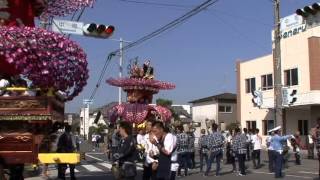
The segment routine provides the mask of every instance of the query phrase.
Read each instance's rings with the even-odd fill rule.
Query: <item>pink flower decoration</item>
[[[174,89],[175,87],[175,85],[171,83],[161,81],[150,79],[132,78],[123,78],[115,79],[111,78],[106,81],[106,82],[111,85],[113,86],[122,87],[126,90],[134,89],[147,90],[157,92],[160,90],[165,90]]]
[[[141,104],[135,104],[126,103],[118,105],[117,105],[112,108],[109,113],[109,118],[111,122],[115,122],[116,121],[118,117],[127,122],[139,124],[144,122],[147,118],[149,114],[152,114],[156,116],[159,116],[162,121],[166,122],[171,120],[172,115],[170,110],[161,106],[156,106]]]
[[[49,0],[48,2],[48,6],[47,8],[42,15],[42,17],[59,16],[65,16],[70,14],[84,7],[92,6],[95,1],[96,0]]]
[[[74,42],[61,35],[38,28],[26,27],[22,28],[14,27],[0,27],[0,54],[2,57],[0,61],[5,61],[10,64],[13,65],[17,72],[19,72],[32,81],[34,85],[43,88],[47,88],[54,87],[55,89],[63,91],[67,94],[68,100],[70,100],[81,92],[88,78],[88,73],[86,55],[84,51]]]

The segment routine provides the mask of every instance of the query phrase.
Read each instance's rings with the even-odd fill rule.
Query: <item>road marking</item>
[[[87,156],[93,159],[104,162],[105,161],[99,158],[97,158],[88,154],[85,154],[85,156]]]
[[[136,163],[137,167],[143,167],[143,164],[141,163]]]
[[[104,160],[90,155],[88,154],[84,154],[87,156],[93,159],[103,162],[106,162]],[[137,170],[143,170],[143,164],[139,163],[137,163]],[[111,169],[112,165],[111,163],[105,163],[108,164],[108,168]],[[103,164],[102,166],[104,166]]]
[[[288,177],[298,178],[305,179],[313,179],[313,177],[299,176],[286,174],[285,176]],[[270,173],[258,171],[253,171],[253,173],[262,174],[266,174],[271,175],[274,173]]]
[[[98,164],[107,168],[110,169],[112,168],[112,164],[104,162],[105,163],[98,163]]]
[[[320,173],[313,172],[303,171],[299,171],[299,173],[305,174],[309,174],[318,175]]]
[[[70,169],[69,167],[66,171],[66,174],[70,174]],[[74,169],[75,173],[79,173],[79,172],[76,168],[75,171]]]
[[[110,163],[105,162],[103,163],[98,163],[98,164],[107,168],[110,169],[112,168],[112,164]],[[143,168],[139,166],[138,167],[138,163],[136,167],[137,167],[137,170],[143,170]]]
[[[96,155],[104,155],[106,153],[87,153],[85,154]]]
[[[82,167],[83,167],[89,171],[92,172],[100,172],[104,171],[92,165],[82,165]]]

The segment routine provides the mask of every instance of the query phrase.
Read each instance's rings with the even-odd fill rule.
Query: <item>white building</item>
[[[105,124],[106,126],[105,118],[103,114],[99,111],[101,110],[101,108],[95,109],[91,111],[87,107],[85,108],[81,108],[80,113],[80,135],[87,137],[88,137],[89,129],[92,126],[97,126],[97,124]],[[97,116],[99,112],[102,114],[98,117]],[[98,118],[98,119],[96,123],[95,122],[96,118]]]
[[[231,123],[236,123],[237,108],[236,104],[236,94],[230,93],[222,93],[224,94],[220,94],[191,101],[189,103],[193,104],[192,105],[192,118],[193,122],[196,122],[201,124],[202,125],[198,128],[197,128],[195,133],[196,137],[200,137],[200,130],[203,129],[207,129],[206,122],[207,121],[215,122],[215,123],[219,124],[222,130],[225,130],[226,126]]]

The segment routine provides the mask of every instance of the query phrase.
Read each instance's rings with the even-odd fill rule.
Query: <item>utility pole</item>
[[[86,140],[86,128],[85,130],[86,126],[85,124],[86,120],[86,107],[84,107],[83,110],[83,128],[84,140]]]
[[[84,99],[83,102],[84,106],[85,105],[83,109],[84,109],[83,112],[83,123],[84,131],[83,129],[84,135],[84,140],[87,140],[87,135],[88,134],[85,134],[89,132],[86,132],[86,122],[88,122],[90,119],[90,114],[89,105],[93,103],[93,101],[89,99]],[[87,119],[88,117],[88,121],[86,121],[86,117]],[[88,113],[86,116],[87,111]]]
[[[122,78],[123,68],[123,40],[124,39],[120,38],[120,48],[119,57],[120,55],[119,62],[119,78]],[[119,87],[119,104],[123,103],[122,102],[122,89],[123,88]]]
[[[273,56],[274,76],[274,102],[275,120],[275,124],[284,128],[285,131],[285,129],[283,120],[282,105],[282,79],[281,58],[281,47],[280,40],[281,42],[280,21],[280,0],[274,0],[274,35],[273,52]]]

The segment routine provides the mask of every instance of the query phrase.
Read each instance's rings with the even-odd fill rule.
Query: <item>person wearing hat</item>
[[[283,177],[282,173],[283,157],[282,152],[283,154],[283,142],[284,142],[293,137],[293,135],[281,136],[281,126],[279,126],[274,129],[273,128],[274,134],[275,135],[271,138],[270,145],[272,147],[273,151],[273,160],[274,166],[275,178],[279,178]]]
[[[272,138],[274,134],[275,133],[271,130],[268,131],[269,136],[266,138],[266,142],[268,153],[269,171],[270,173],[274,172],[273,155],[273,150],[271,144],[271,138]]]

